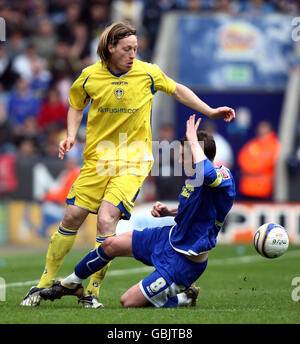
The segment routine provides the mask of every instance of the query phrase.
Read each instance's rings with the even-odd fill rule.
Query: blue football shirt
[[[178,213],[175,218],[176,225],[170,230],[169,237],[169,241],[172,247],[177,251],[191,256],[206,252],[215,247],[218,234],[225,220],[226,216],[232,207],[235,196],[235,184],[230,170],[223,166],[215,168],[213,164],[208,158],[194,165],[196,172],[194,176],[187,180],[182,189],[179,199]]]

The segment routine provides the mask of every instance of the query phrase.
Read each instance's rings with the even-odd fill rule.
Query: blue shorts
[[[155,271],[142,280],[139,284],[140,289],[147,300],[152,303],[156,307],[163,307],[167,302],[170,297],[172,297],[185,290],[186,288],[185,286],[181,286],[174,283],[170,285],[168,283],[160,273],[156,269]]]
[[[153,290],[150,285],[156,290],[155,283],[161,286],[160,293],[169,288],[167,291],[169,296],[175,292],[174,295],[187,288],[199,278],[203,271],[201,264],[193,262],[182,254],[175,251],[171,246],[169,242],[169,232],[172,226],[167,226],[163,227],[147,228],[141,231],[134,230],[132,237],[132,245],[133,257],[147,265],[153,266],[157,269],[144,280],[139,283],[144,296],[148,299],[156,294]]]

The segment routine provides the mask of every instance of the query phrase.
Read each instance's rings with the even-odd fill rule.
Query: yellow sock
[[[60,267],[63,262],[65,256],[69,252],[73,245],[75,241],[77,232],[76,230],[70,230],[65,228],[60,224],[58,231],[54,233],[51,237],[46,257],[46,263],[45,268],[38,285],[36,286],[40,288],[45,287],[50,287],[55,279],[56,274]]]
[[[99,297],[100,289],[106,273],[109,268],[111,261],[105,266],[105,267],[95,273],[90,277],[90,281],[85,291],[85,295],[90,295],[94,296]],[[94,249],[101,245],[101,244],[106,238],[110,236],[114,236],[115,234],[111,235],[103,236],[98,236],[96,239],[96,243]]]

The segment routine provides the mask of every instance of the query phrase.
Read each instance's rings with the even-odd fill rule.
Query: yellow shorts
[[[97,214],[100,206],[103,200],[110,202],[121,210],[121,219],[129,219],[136,199],[147,174],[140,175],[102,176],[97,173],[97,169],[96,167],[97,161],[93,160],[85,160],[83,166],[77,179],[74,183],[69,192],[67,198],[66,203],[76,205],[88,210],[92,213]],[[153,162],[148,161],[148,172],[149,174]]]

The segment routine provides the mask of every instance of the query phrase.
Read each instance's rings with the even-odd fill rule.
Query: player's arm
[[[207,104],[200,99],[194,92],[187,87],[181,84],[176,83],[176,87],[174,92],[172,95],[176,100],[198,112],[203,114],[212,119],[224,118],[224,122],[230,122],[235,116],[235,112],[232,108],[225,106],[216,108],[212,108]]]
[[[218,176],[213,164],[207,157],[198,141],[197,131],[202,118],[199,118],[195,123],[195,115],[191,115],[186,123],[186,136],[190,145],[192,153],[193,160],[196,170],[196,176],[195,181],[193,184],[198,187],[202,187],[203,183],[211,185],[213,187],[219,185],[222,180],[222,175]]]
[[[178,206],[174,207],[168,207],[164,204],[160,202],[156,202],[153,206],[152,210],[151,211],[152,216],[157,217],[161,217],[170,216],[175,217],[177,214],[178,210]]]
[[[67,122],[67,138],[61,141],[60,140],[59,147],[59,156],[58,154],[59,159],[63,159],[65,154],[66,153],[73,147],[80,124],[83,116],[83,110],[79,110],[75,109],[70,106],[68,111]]]
[[[200,123],[201,122],[201,118],[200,118],[195,122],[195,115],[191,115],[187,121],[186,124],[186,136],[189,142],[191,148],[193,159],[193,163],[196,164],[206,159],[207,158],[203,150],[198,141],[197,131]]]

